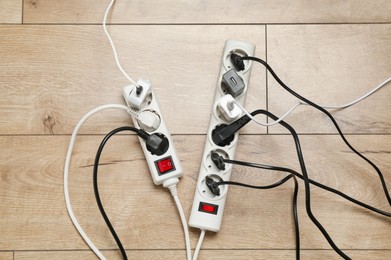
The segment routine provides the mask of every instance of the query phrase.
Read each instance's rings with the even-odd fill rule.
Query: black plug
[[[231,53],[230,58],[231,62],[236,70],[241,71],[245,69],[245,66],[241,56],[237,55],[239,54]]]
[[[224,124],[217,126],[212,132],[212,139],[215,144],[220,146],[223,147],[229,145],[234,139],[234,132],[232,133],[226,133],[226,132],[228,125]]]
[[[144,140],[146,141],[146,146],[148,151],[153,155],[158,155],[158,156],[162,155],[167,151],[169,147],[169,143],[168,139],[164,135],[160,133],[156,133],[150,134],[140,129],[137,134]]]
[[[217,127],[212,132],[212,139],[215,144],[220,146],[224,146],[228,145],[232,142],[234,138],[234,134],[238,131],[249,122],[252,120],[246,115],[244,115],[244,116],[240,118],[228,125],[224,124],[221,125]]]
[[[211,154],[211,158],[213,162],[216,166],[217,168],[221,170],[225,170],[225,167],[224,158],[217,153],[216,152],[212,152]]]
[[[207,186],[213,194],[219,196],[220,194],[220,188],[218,186],[216,181],[212,178],[208,176],[207,175],[205,179],[206,183]]]

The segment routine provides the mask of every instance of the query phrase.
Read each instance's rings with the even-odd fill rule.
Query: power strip
[[[210,177],[216,181],[229,181],[232,169],[232,165],[227,166],[226,170],[220,170],[212,160],[211,152],[214,152],[226,158],[233,159],[237,145],[239,133],[236,133],[228,145],[218,145],[213,141],[212,136],[213,131],[220,125],[225,124],[241,115],[242,112],[231,114],[230,111],[224,111],[224,108],[219,107],[225,98],[228,93],[234,96],[236,101],[242,105],[244,105],[245,100],[249,83],[252,61],[244,61],[245,68],[241,71],[236,71],[229,56],[233,53],[243,56],[253,56],[256,48],[253,44],[232,40],[228,40],[225,44],[222,63],[217,83],[213,107],[203,156],[190,217],[189,222],[190,226],[205,230],[216,232],[220,230],[228,189],[228,185],[220,186],[220,195],[213,194],[207,186],[206,181],[206,176]],[[224,82],[230,81],[236,85],[232,88],[228,89]],[[239,84],[245,84],[238,88],[234,87]]]
[[[181,177],[183,174],[181,163],[177,156],[170,133],[167,128],[160,110],[157,99],[152,90],[151,89],[151,83],[146,80],[138,80],[138,86],[133,84],[129,86],[124,87],[122,94],[128,106],[132,110],[138,112],[131,115],[133,123],[136,128],[141,128],[150,134],[157,133],[165,136],[169,142],[168,150],[161,155],[153,154],[147,149],[146,143],[143,139],[139,137],[139,140],[152,176],[154,184],[158,185],[163,184],[166,180]],[[140,94],[136,94],[137,90],[140,86],[145,90]]]

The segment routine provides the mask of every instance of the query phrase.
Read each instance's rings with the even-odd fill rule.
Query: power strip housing
[[[231,63],[230,56],[233,52],[242,56],[253,56],[255,51],[255,46],[249,43],[232,40],[226,40],[221,67],[218,78],[209,127],[201,165],[189,221],[189,226],[205,230],[216,232],[220,230],[228,189],[226,185],[220,186],[220,195],[214,195],[209,189],[206,184],[205,177],[208,176],[217,181],[229,181],[232,169],[232,165],[226,165],[226,170],[219,170],[212,161],[211,156],[211,151],[216,152],[220,155],[226,158],[233,159],[237,145],[239,133],[236,133],[234,139],[226,146],[220,146],[215,144],[212,139],[212,133],[215,128],[220,125],[229,123],[226,119],[220,112],[217,106],[220,99],[227,94],[222,82],[223,80],[223,75],[234,68],[233,64]],[[252,61],[245,61],[245,70],[236,72],[243,80],[245,87],[243,91],[234,98],[242,105],[244,105],[245,100],[249,84],[250,74],[252,66]]]
[[[152,113],[158,116],[159,122],[156,129],[147,129],[141,125],[137,117],[131,114],[132,120],[135,127],[140,128],[146,131],[150,134],[157,133],[163,134],[169,141],[169,149],[162,155],[154,155],[147,149],[145,141],[139,137],[139,140],[145,156],[153,181],[157,185],[163,184],[166,180],[181,177],[183,173],[182,167],[179,159],[177,156],[171,136],[167,128],[163,117],[159,107],[157,99],[152,90],[149,81],[145,80],[139,80],[137,84],[149,89],[147,97],[143,98],[143,102],[136,103],[139,108],[137,109],[139,114],[144,113],[142,112]],[[129,101],[133,101],[132,99],[136,90],[136,85],[125,86],[122,93],[128,106],[133,109]]]

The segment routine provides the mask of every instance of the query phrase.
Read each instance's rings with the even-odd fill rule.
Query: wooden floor
[[[226,38],[253,42],[256,46],[256,55],[267,60],[284,81],[295,90],[318,103],[336,105],[354,100],[391,76],[391,2],[387,0],[308,1],[304,0],[182,1],[118,0],[110,17],[110,30],[124,68],[134,78],[147,78],[152,81],[185,171],[178,188],[187,217],[190,210],[202,154],[223,47]],[[71,132],[79,119],[89,110],[103,104],[122,103],[121,90],[128,83],[116,67],[112,52],[102,30],[101,21],[109,0],[0,0],[0,259],[92,259],[96,258],[78,234],[66,212],[63,191],[63,166]],[[113,138],[103,155],[100,182],[102,199],[131,259],[185,259],[184,240],[177,211],[168,191],[152,184],[140,147],[134,136],[122,135]],[[207,233],[199,259],[295,259],[294,227],[291,210],[293,183],[288,183],[278,188],[262,192],[231,186],[221,232],[214,234]],[[391,211],[383,193],[376,172],[347,148],[328,119],[322,114],[308,107],[300,107],[286,120],[299,132],[310,177],[381,209]],[[391,221],[352,204],[316,187],[312,187],[312,205],[314,213],[341,249],[354,259],[391,259]],[[92,165],[96,150],[103,136],[115,127],[131,124],[124,112],[106,111],[90,119],[77,139],[70,175],[71,198],[76,216],[94,243],[111,259],[121,259],[116,245],[99,213],[93,196],[92,181]],[[390,85],[350,109],[333,112],[350,142],[383,170],[387,183],[391,187],[391,89]],[[280,127],[261,128],[252,124],[241,132],[236,158],[254,162],[277,165],[299,169],[292,138]],[[250,110],[266,108],[279,116],[297,101],[281,88],[262,66],[254,66],[246,106]],[[303,259],[340,259],[305,213],[303,183],[300,183],[299,204],[300,231]],[[275,181],[283,175],[234,166],[233,180],[260,185]],[[198,230],[190,229],[193,249],[200,234]]]

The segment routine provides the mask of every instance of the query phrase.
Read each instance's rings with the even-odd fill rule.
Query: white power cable
[[[121,109],[127,111],[129,114],[129,108],[126,106],[118,104],[109,104],[107,105],[100,106],[92,110],[83,116],[75,127],[73,132],[71,138],[69,146],[66,157],[64,169],[64,191],[66,206],[69,215],[73,223],[77,230],[84,240],[95,254],[97,255],[99,259],[104,260],[106,259],[96,246],[92,242],[88,237],[78,222],[76,218],[72,209],[70,200],[69,191],[68,179],[69,175],[69,168],[72,154],[77,134],[79,130],[86,120],[91,116],[100,111],[108,109]]]
[[[296,104],[277,120],[270,123],[264,123],[259,121],[254,117],[242,106],[236,101],[233,101],[235,105],[236,105],[252,120],[256,123],[262,126],[272,126],[278,123],[284,119],[286,117],[295,109],[299,106],[305,104],[300,102]]]
[[[391,81],[391,77],[388,78],[376,87],[364,95],[357,99],[351,102],[344,105],[337,106],[327,105],[318,105],[326,109],[341,109],[349,107],[365,99],[382,88]],[[303,103],[306,105],[308,105],[309,104]]]
[[[239,108],[252,120],[256,123],[262,126],[272,126],[278,123],[288,116],[291,113],[298,107],[302,105],[308,105],[308,104],[302,101],[300,101],[293,106],[283,115],[277,120],[270,123],[265,123],[261,122],[256,119],[242,106],[237,101],[233,101],[234,104]],[[389,77],[389,78],[367,93],[359,98],[349,103],[342,105],[337,106],[335,105],[318,105],[321,107],[325,109],[342,109],[347,108],[365,99],[382,88],[391,81],[391,77]]]
[[[113,51],[115,60],[117,65],[119,69],[126,78],[131,82],[137,86],[138,85],[125,71],[122,67],[119,61],[118,55],[116,49],[116,48],[110,35],[106,27],[108,13],[109,13],[115,1],[116,0],[111,0],[105,12],[102,25],[103,25],[103,29],[109,41]]]
[[[185,238],[186,250],[187,259],[189,260],[193,259],[191,257],[191,248],[189,232],[186,218],[184,212],[184,211],[178,196],[177,188],[176,184],[180,181],[176,178],[174,179],[170,179],[166,181],[163,185],[165,187],[169,189],[171,194],[174,199],[175,202],[178,209],[178,213],[179,213],[183,228]]]
[[[200,250],[202,244],[205,236],[205,230],[201,230],[200,236],[196,247],[194,252],[193,259],[193,260],[197,260]]]

